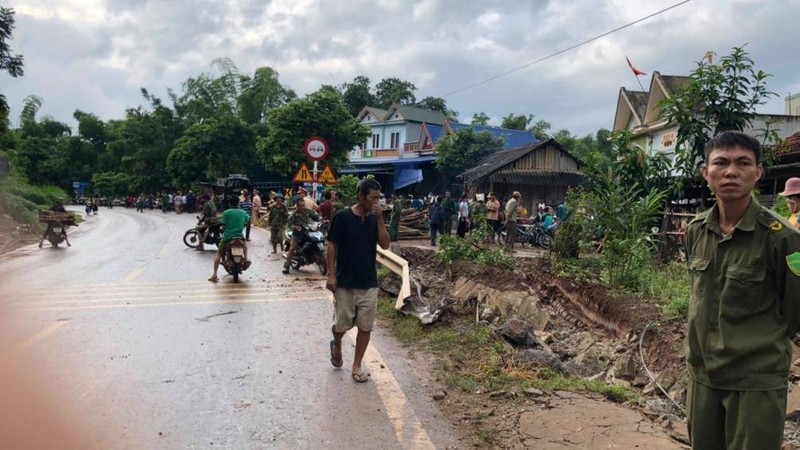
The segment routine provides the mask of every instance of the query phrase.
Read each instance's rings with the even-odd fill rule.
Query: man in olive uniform
[[[741,132],[727,130],[708,141],[702,173],[717,201],[714,207],[699,215],[688,224],[686,232],[686,250],[692,285],[685,347],[690,378],[687,397],[688,423],[693,449],[780,449],[782,444],[787,394],[787,381],[792,355],[790,338],[800,327],[800,234],[783,219],[758,203],[751,193],[764,170],[760,163],[761,148],[757,140]]]
[[[282,252],[284,251],[282,236],[283,230],[288,220],[288,211],[286,206],[284,203],[284,197],[280,192],[274,195],[274,203],[270,209],[268,223],[270,231],[270,239],[273,249],[272,255],[277,253],[277,247],[279,244]]]
[[[445,215],[444,234],[449,236],[451,234],[452,230],[453,221],[455,216],[458,212],[458,205],[452,197],[450,192],[445,192],[445,197],[442,203],[442,207]]]
[[[284,265],[283,274],[288,274],[290,269],[290,265],[297,247],[297,233],[301,231],[304,225],[308,223],[312,220],[317,221],[320,219],[318,214],[312,209],[305,207],[306,201],[301,197],[297,197],[295,204],[295,211],[289,216],[288,225],[292,232],[292,237],[289,250]]]
[[[403,203],[402,199],[393,193],[391,196],[392,204],[392,210],[390,218],[389,230],[390,240],[393,241],[397,241],[399,233],[399,222],[402,215]]]

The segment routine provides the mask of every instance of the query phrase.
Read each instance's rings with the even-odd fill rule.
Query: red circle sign
[[[327,142],[323,138],[319,137],[310,137],[306,142],[304,148],[304,152],[308,159],[315,161],[321,161],[325,159],[328,155],[329,151],[329,147]]]

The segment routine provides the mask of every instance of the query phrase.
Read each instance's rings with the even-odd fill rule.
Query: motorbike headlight
[[[317,240],[322,240],[323,238],[323,237],[322,233],[318,231],[314,231],[314,232],[309,233],[309,236],[314,239]]]

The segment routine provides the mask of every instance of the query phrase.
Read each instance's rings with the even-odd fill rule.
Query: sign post
[[[304,148],[305,155],[313,162],[313,183],[312,188],[315,198],[317,195],[318,163],[318,162],[326,159],[329,152],[329,146],[325,139],[315,136],[313,136],[306,141]],[[318,199],[314,198],[315,202]]]

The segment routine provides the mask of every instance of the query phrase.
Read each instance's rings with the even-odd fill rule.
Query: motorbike
[[[54,222],[51,227],[47,235],[48,240],[54,247],[58,247],[58,245],[66,239],[66,235],[67,233],[65,224],[61,222]]]
[[[320,229],[321,222],[312,222],[304,225],[302,230],[297,231],[287,230],[285,234],[285,244],[284,248],[288,249],[290,245],[294,233],[297,233],[297,247],[290,263],[291,267],[296,270],[305,265],[316,264],[319,270],[322,275],[327,275],[327,261],[325,241],[325,236]]]
[[[228,274],[232,275],[234,282],[238,282],[240,273],[246,270],[250,265],[250,261],[244,258],[246,243],[243,236],[234,236],[228,243],[220,259],[220,265],[225,269]]]
[[[553,232],[545,229],[541,223],[537,221],[536,222],[520,223],[517,226],[517,231],[516,242],[523,245],[538,246],[546,250],[550,249],[553,243]],[[506,240],[507,232],[505,225],[504,225],[500,233],[503,243]]]
[[[200,235],[198,227],[204,223],[200,216],[197,216],[198,221],[198,225],[186,231],[183,237],[184,244],[191,248],[195,248],[199,246]],[[208,226],[205,235],[204,244],[208,244],[219,245],[222,235],[219,222]]]

